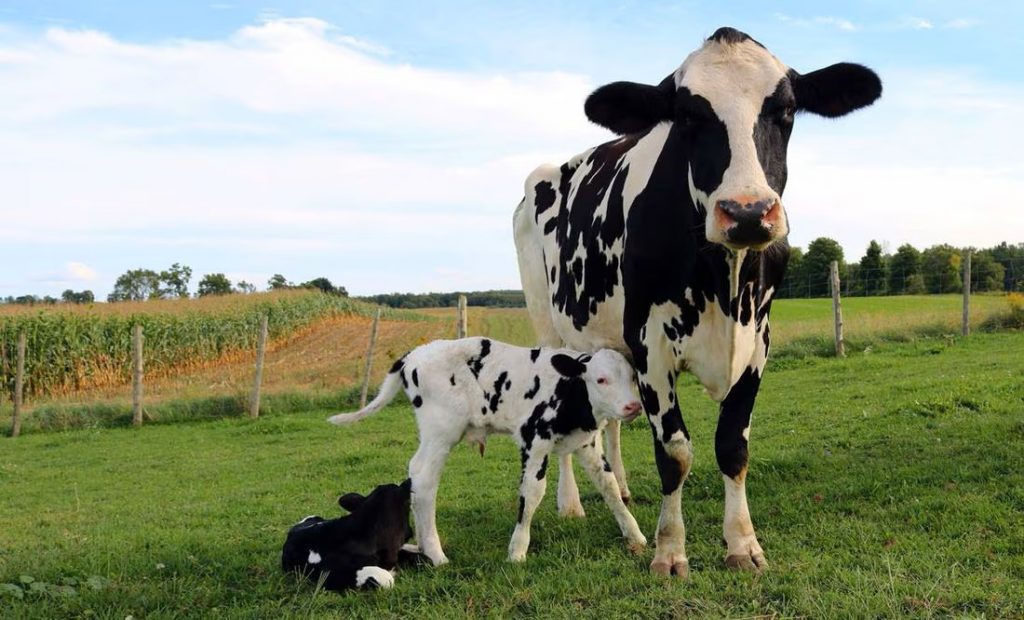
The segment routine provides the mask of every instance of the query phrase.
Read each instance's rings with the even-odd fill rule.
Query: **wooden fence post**
[[[141,426],[143,422],[143,409],[142,405],[143,391],[143,328],[141,324],[136,324],[133,328],[132,346],[133,358],[133,426]]]
[[[457,316],[457,338],[465,338],[468,334],[468,324],[467,299],[465,295],[460,295],[458,299]]]
[[[842,327],[842,317],[840,295],[840,284],[837,261],[830,262],[830,277],[833,303],[835,334],[835,349],[837,357],[845,357],[845,351]]]
[[[962,321],[962,336],[968,336],[970,332],[969,313],[971,285],[971,261],[972,255],[969,249],[964,256],[963,267],[963,298]]]
[[[365,408],[367,397],[370,380],[373,353],[377,337],[379,321],[382,309],[378,308],[375,315],[372,326],[364,373],[364,377],[360,399],[360,409]]]
[[[18,334],[15,385],[15,389],[13,397],[13,405],[11,437],[16,437],[20,435],[21,421],[21,411],[23,403],[24,371],[26,352],[26,334],[23,332]]]
[[[263,375],[263,371],[265,359],[266,343],[268,335],[268,316],[264,314],[261,318],[259,335],[257,345],[257,357],[256,361],[254,383],[250,401],[250,417],[255,418],[259,417],[260,398],[260,394]]]

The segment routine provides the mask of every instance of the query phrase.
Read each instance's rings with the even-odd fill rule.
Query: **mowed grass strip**
[[[725,570],[721,542],[722,484],[712,449],[717,410],[691,379],[679,386],[697,459],[683,490],[691,578],[686,583],[649,576],[650,549],[641,558],[628,554],[610,515],[587,480],[578,472],[588,516],[583,520],[563,520],[555,512],[555,467],[551,468],[549,492],[535,519],[530,553],[525,565],[509,565],[504,558],[517,507],[518,455],[510,440],[493,437],[483,459],[468,445],[454,449],[439,494],[439,528],[452,564],[438,569],[422,567],[402,571],[392,592],[323,593],[278,572],[279,550],[287,527],[307,514],[337,515],[336,495],[403,479],[417,440],[410,406],[402,402],[351,428],[326,425],[327,411],[264,418],[29,435],[0,445],[0,616],[14,618],[66,617],[385,618],[502,617],[746,617],[758,615],[792,617],[1021,617],[1024,613],[1024,458],[1024,333],[1012,333],[881,346],[845,360],[821,359],[767,373],[752,429],[749,492],[752,515],[772,567],[761,576]],[[636,516],[645,532],[652,536],[661,502],[647,425],[637,421],[622,433]],[[44,584],[67,584],[74,594],[43,585],[33,592],[22,576]]]

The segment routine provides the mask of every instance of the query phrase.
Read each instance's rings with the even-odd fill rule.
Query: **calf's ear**
[[[584,363],[574,358],[564,354],[556,354],[551,359],[551,363],[557,372],[568,378],[575,378],[585,373],[586,367]]]
[[[402,492],[407,495],[407,496],[411,494],[411,487],[412,483],[410,478],[407,478],[401,483],[399,487]]]
[[[660,121],[669,120],[673,117],[675,89],[674,76],[670,75],[657,86],[624,81],[616,82],[599,87],[587,99],[584,106],[585,113],[589,120],[620,135],[642,131]]]
[[[882,92],[881,80],[875,72],[868,68],[858,64],[848,63],[840,63],[803,75],[792,72],[791,77],[797,108],[806,111],[829,118],[839,117],[860,108],[870,105],[880,97]]]
[[[354,512],[365,502],[366,498],[358,493],[349,493],[338,497],[338,503],[340,507],[350,512]]]

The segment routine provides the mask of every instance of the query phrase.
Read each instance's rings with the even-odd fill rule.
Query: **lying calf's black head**
[[[350,515],[328,520],[315,516],[306,517],[289,530],[282,552],[282,568],[286,571],[297,571],[316,581],[323,579],[323,588],[336,591],[357,587],[392,587],[394,580],[391,570],[395,568],[403,544],[413,536],[409,522],[411,482],[407,480],[399,485],[387,484],[379,486],[367,496],[351,493],[341,496],[338,501],[340,506],[349,511]]]

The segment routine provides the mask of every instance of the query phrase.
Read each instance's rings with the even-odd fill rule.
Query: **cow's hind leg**
[[[619,488],[611,466],[601,453],[601,448],[599,442],[596,437],[594,442],[580,447],[575,453],[591,480],[598,489],[617,522],[630,550],[639,553],[646,545],[647,541],[639,528],[635,519],[623,502]]]
[[[749,513],[745,488],[748,459],[748,440],[752,408],[759,388],[761,367],[748,367],[721,403],[715,443],[717,460],[724,479],[725,495],[725,507],[723,523],[723,535],[728,549],[725,564],[731,568],[759,571],[767,566],[763,551],[756,537]]]

